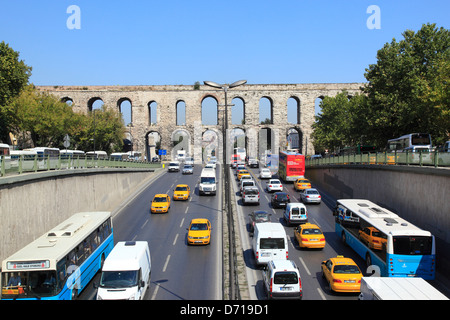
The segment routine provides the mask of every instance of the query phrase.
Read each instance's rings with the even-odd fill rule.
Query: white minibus
[[[97,300],[142,300],[150,284],[151,272],[151,259],[149,247],[147,241],[126,241],[118,242],[105,261],[102,270],[101,278],[97,293]]]
[[[212,168],[204,168],[201,173],[199,187],[199,195],[208,194],[216,195],[216,173],[214,169]]]
[[[256,262],[257,265],[266,264],[271,260],[279,260],[288,259],[288,244],[285,230],[281,223],[255,223],[254,232],[252,242],[252,246]]]

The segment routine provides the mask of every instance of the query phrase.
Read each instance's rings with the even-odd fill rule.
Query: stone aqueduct
[[[225,114],[225,95],[223,91],[202,85],[196,88],[191,85],[162,85],[158,86],[39,86],[38,89],[54,95],[64,101],[69,101],[76,112],[88,113],[92,110],[94,101],[101,100],[107,107],[120,109],[121,103],[126,100],[131,104],[131,126],[127,128],[132,137],[134,150],[147,154],[151,143],[148,138],[152,132],[157,132],[160,138],[161,148],[167,150],[167,159],[173,158],[175,150],[182,148],[195,158],[196,162],[202,161],[202,148],[206,145],[202,135],[209,130],[215,132],[218,145],[218,158],[222,159],[223,134]],[[248,84],[228,90],[227,96],[228,112],[227,149],[232,148],[233,142],[231,137],[233,129],[242,129],[245,134],[245,145],[248,155],[257,156],[261,153],[261,137],[269,137],[272,152],[285,149],[289,130],[295,129],[298,133],[300,151],[305,154],[314,154],[314,148],[310,137],[315,114],[315,99],[327,96],[333,96],[345,90],[350,96],[360,92],[361,83],[332,83],[328,84]],[[202,102],[210,96],[217,102],[217,124],[202,124]],[[243,107],[243,120],[241,124],[232,124],[231,104],[234,98],[242,99]],[[261,98],[267,98],[270,103],[271,123],[261,124],[259,117]],[[287,121],[287,102],[292,97],[296,103],[296,121]],[[177,124],[177,105],[181,100],[185,105],[185,121],[181,124]],[[150,104],[156,103],[156,119],[151,119]],[[182,143],[174,145],[175,133],[183,134]]]

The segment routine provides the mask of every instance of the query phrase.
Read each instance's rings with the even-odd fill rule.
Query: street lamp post
[[[229,169],[227,165],[227,143],[228,121],[228,110],[227,93],[228,89],[234,88],[243,85],[248,81],[245,80],[240,80],[230,84],[220,84],[210,81],[204,81],[205,85],[223,90],[225,99],[225,118],[223,132],[223,174],[225,181],[225,200],[226,206],[222,205],[223,210],[227,209],[227,217],[229,233],[229,241],[230,255],[229,259],[230,269],[230,299],[233,299],[233,294],[237,299],[238,295],[238,292],[236,287],[236,283],[235,279],[237,276],[234,269],[235,267],[235,262],[234,260],[236,256],[235,252],[234,241],[234,228],[232,214],[230,197],[229,176]]]

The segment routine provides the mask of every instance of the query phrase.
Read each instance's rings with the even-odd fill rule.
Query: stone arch
[[[219,162],[221,163],[222,161],[221,154],[222,145],[220,142],[220,135],[218,131],[214,129],[212,129],[206,128],[202,133],[202,154],[201,159],[202,161],[206,161],[209,156],[216,156]]]
[[[158,155],[158,151],[161,147],[161,143],[162,137],[160,132],[155,130],[151,130],[146,133],[145,138],[145,153],[147,161],[152,161],[153,157],[157,156],[161,159]]]
[[[186,125],[186,104],[184,100],[178,100],[176,103],[175,109],[176,113],[176,125],[178,126],[182,125]]]
[[[246,123],[245,114],[245,102],[243,98],[239,97],[235,97],[232,99],[231,114],[231,124],[234,125],[242,125]]]
[[[125,126],[129,126],[128,125],[133,123],[133,118],[132,103],[131,99],[130,99],[126,97],[121,97],[117,102],[117,107],[123,118]]]
[[[59,100],[64,103],[65,103],[70,106],[72,107],[74,106],[74,102],[73,99],[67,96],[65,97],[63,97]]]
[[[147,107],[148,105],[148,125],[155,125],[158,123],[157,114],[158,103],[156,101],[152,100],[153,101],[148,102]]]
[[[298,149],[299,152],[302,153],[302,146],[303,148],[302,142],[303,138],[303,134],[300,128],[296,126],[291,126],[286,129],[286,140],[287,144],[286,148],[289,149]]]
[[[232,141],[230,141],[231,146],[231,152],[233,152],[234,148],[237,147],[242,147],[246,149],[247,151],[247,137],[245,128],[238,127],[234,127],[233,129],[232,127],[230,134],[232,138]]]
[[[88,100],[88,106],[87,104],[88,110],[88,111],[92,111],[95,109],[101,109],[104,104],[103,99],[99,97],[93,97]]]
[[[179,128],[172,131],[171,138],[171,159],[176,159],[176,152],[179,150],[186,150],[186,156],[190,156],[191,154],[191,135],[189,131],[185,129],[181,128]]]
[[[263,96],[259,101],[259,123],[264,124],[273,124],[273,100],[271,97],[267,96]]]
[[[301,115],[300,100],[299,98],[295,96],[291,96],[287,101],[287,122],[291,124],[300,124],[301,122]]]
[[[265,159],[265,155],[267,152],[276,153],[279,151],[275,149],[275,136],[274,129],[270,127],[261,127],[258,133],[258,156],[261,160]]]
[[[323,95],[321,95],[317,97],[314,102],[315,104],[315,116],[316,116],[321,112],[321,108],[320,105],[323,100],[326,97]]]
[[[201,115],[202,115],[201,119],[202,125],[218,125],[218,102],[217,98],[211,95],[207,95],[202,99],[201,104]]]

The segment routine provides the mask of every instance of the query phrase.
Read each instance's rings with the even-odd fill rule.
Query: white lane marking
[[[299,258],[299,259],[305,269],[309,276],[311,276],[311,274],[303,259],[300,257]]]
[[[323,300],[327,300],[325,296],[320,288],[317,288],[317,290],[322,299]]]
[[[173,245],[175,245],[178,238],[179,234],[177,233],[173,242]]]
[[[162,272],[165,272],[169,262],[171,255],[168,255],[165,262]]]

